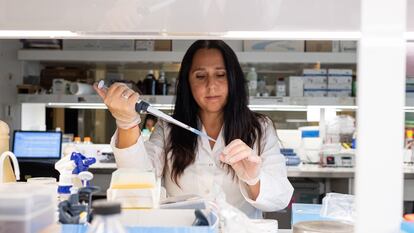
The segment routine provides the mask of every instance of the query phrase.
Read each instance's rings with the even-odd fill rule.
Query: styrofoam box
[[[293,97],[302,97],[303,95],[304,84],[302,76],[291,76],[286,79],[287,85],[287,95]]]
[[[55,196],[51,193],[50,189],[45,186],[25,183],[9,183],[0,185],[0,233],[16,232],[23,233],[37,232],[54,222],[54,219],[56,206]]]
[[[327,74],[327,70],[325,69],[303,69],[303,75],[308,76],[322,76]]]
[[[346,89],[352,89],[352,83],[332,83],[328,82],[328,89],[339,89],[343,90]]]
[[[327,84],[327,76],[304,76],[303,79],[303,81],[305,85],[307,84],[318,83],[323,84]]]
[[[350,97],[352,92],[351,89],[346,89],[348,90],[328,90],[327,95],[329,97]]]
[[[328,84],[352,84],[352,76],[328,76]]]
[[[348,76],[352,76],[353,73],[352,69],[328,69],[328,75],[331,76],[338,75],[345,76],[343,75]]]
[[[300,41],[294,40],[296,41],[284,40],[275,41],[269,40],[247,40],[243,42],[243,51],[265,51],[286,52],[304,52],[305,45],[304,41]]]
[[[195,40],[173,40],[172,43],[172,51],[187,51],[187,50]],[[239,40],[224,40],[226,44],[228,44],[235,52],[238,51],[242,51],[243,47],[243,41]]]
[[[326,97],[327,95],[327,91],[325,90],[306,90],[305,88],[304,92],[304,96],[307,97]]]

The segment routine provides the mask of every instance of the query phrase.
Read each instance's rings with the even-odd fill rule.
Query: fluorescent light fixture
[[[107,109],[106,105],[103,103],[56,103],[50,102],[45,106],[52,108],[63,108],[80,109]]]
[[[78,34],[70,31],[63,31],[55,30],[57,31],[45,30],[0,30],[0,38],[9,39],[14,38],[18,39],[23,38],[29,38],[27,39],[36,38],[73,38],[78,36]]]
[[[306,106],[296,105],[248,105],[248,106],[251,110],[260,111],[305,111],[307,110]]]
[[[220,37],[231,39],[274,39],[297,40],[309,39],[326,40],[358,40],[361,36],[361,32],[357,31],[229,31]]]

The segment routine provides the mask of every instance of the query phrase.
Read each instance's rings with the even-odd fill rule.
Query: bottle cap
[[[79,137],[74,137],[74,142],[81,142],[81,138]]]
[[[84,142],[91,142],[91,138],[89,137],[84,137]]]

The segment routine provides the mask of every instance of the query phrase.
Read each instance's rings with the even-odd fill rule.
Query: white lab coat
[[[226,196],[226,201],[243,211],[251,218],[262,218],[262,211],[274,211],[283,209],[287,206],[291,198],[293,192],[293,188],[287,178],[287,172],[284,158],[280,152],[277,135],[271,121],[262,122],[264,132],[261,143],[262,151],[262,165],[260,175],[260,193],[255,201],[249,198],[245,182],[232,180],[232,175],[227,173],[225,168],[220,164],[219,156],[225,146],[223,127],[213,148],[211,149],[208,139],[199,136],[196,152],[196,158],[195,162],[187,167],[179,179],[180,187],[175,184],[171,178],[171,163],[170,161],[165,169],[164,184],[167,192],[167,196],[175,196],[187,194],[196,194],[202,196],[206,196],[212,191],[214,183],[220,185]],[[148,142],[144,142],[141,136],[138,140],[137,143],[128,148],[122,149],[116,148],[117,132],[112,136],[111,143],[118,168],[131,168],[154,169],[158,177],[161,178],[165,163],[165,146],[166,148],[170,128],[167,123],[159,120]],[[253,149],[257,152],[256,145]],[[172,155],[169,151],[168,158]],[[202,131],[206,132],[203,126]]]

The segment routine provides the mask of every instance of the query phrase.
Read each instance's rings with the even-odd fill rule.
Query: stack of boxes
[[[287,88],[288,96],[293,97],[302,97],[300,96],[309,97],[348,97],[352,96],[352,69],[303,69],[303,76],[291,76],[287,78]],[[414,87],[413,90],[414,93]]]
[[[307,97],[326,97],[328,88],[327,73],[326,69],[304,69],[303,72],[304,96]]]
[[[352,70],[350,69],[329,69],[328,72],[328,97],[350,97],[352,93]]]

